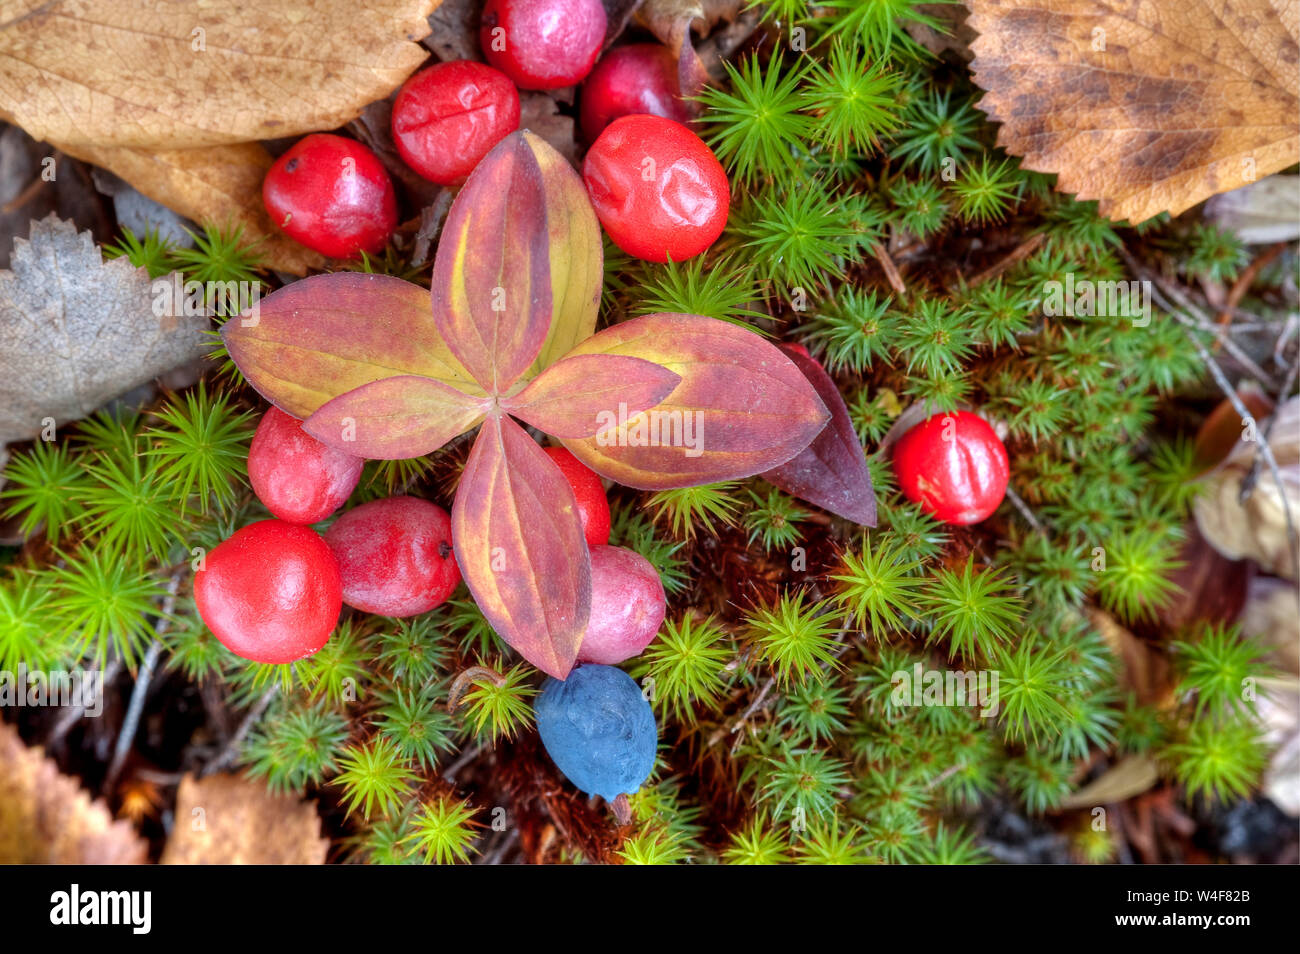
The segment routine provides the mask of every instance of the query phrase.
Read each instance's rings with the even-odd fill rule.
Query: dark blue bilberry
[[[589,794],[597,794],[612,802],[618,795],[635,793],[653,769],[657,742],[657,731],[653,711],[635,681],[622,670],[606,665],[588,664],[575,668],[564,682],[549,677],[534,707],[542,743],[560,770],[577,788]]]

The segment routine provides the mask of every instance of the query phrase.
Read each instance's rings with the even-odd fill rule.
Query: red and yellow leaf
[[[864,452],[839,389],[818,361],[800,349],[783,344],[778,346],[794,363],[813,386],[831,413],[831,421],[802,452],[783,464],[762,474],[763,478],[777,487],[843,518],[865,526],[876,526],[876,507],[872,483]]]
[[[680,382],[660,404],[640,414],[630,413],[617,427],[586,439],[564,439],[565,446],[594,470],[624,485],[642,489],[665,489],[749,476],[776,467],[802,451],[825,426],[831,415],[805,376],[781,351],[758,335],[731,323],[694,315],[654,314],[617,324],[582,343],[570,353],[624,355],[655,362],[680,376]]]
[[[524,132],[524,137],[532,146],[540,168],[546,192],[547,224],[551,248],[551,278],[554,306],[550,329],[541,351],[529,372],[533,374],[554,363],[595,332],[604,275],[602,232],[581,177],[561,154],[530,132]]]
[[[291,415],[305,420],[329,400],[370,382],[397,375],[423,375],[459,390],[481,393],[439,333],[429,308],[428,293],[417,285],[388,276],[346,272],[313,276],[288,285],[259,302],[255,310],[227,321],[221,331],[226,348],[244,376],[263,397]]]
[[[371,382],[325,403],[303,423],[304,430],[317,439],[341,451],[372,459],[401,459],[421,456],[436,450],[453,438],[469,430],[483,418],[489,404],[487,397],[472,397],[429,377],[400,375]]]
[[[655,363],[636,357],[613,355],[577,355],[560,360],[545,370],[517,395],[500,403],[508,412],[550,435],[561,438],[583,438],[595,435],[604,427],[616,425],[621,404],[631,415],[653,407],[672,392],[681,379],[677,374]]]
[[[573,666],[590,610],[591,583],[590,562],[574,494],[566,479],[537,443],[508,417],[494,416],[485,421],[466,464],[452,509],[453,545],[464,579],[477,604],[496,632],[532,665],[563,680]]]
[[[442,232],[434,265],[431,295],[435,321],[457,356],[488,393],[503,393],[543,355],[589,335],[594,326],[601,276],[599,229],[581,181],[571,167],[543,139],[528,133],[514,133],[496,146],[473,172],[453,204]]]

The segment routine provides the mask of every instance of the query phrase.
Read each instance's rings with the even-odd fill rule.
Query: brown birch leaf
[[[356,117],[368,102],[384,98],[427,57],[419,41],[429,33],[428,17],[438,0],[383,0],[362,4],[344,0],[278,0],[274,4],[237,0],[219,3],[201,0],[9,0],[0,16],[0,116],[21,126],[37,139],[80,145],[182,148],[276,138],[335,128]]]
[[[26,747],[14,728],[0,722],[0,864],[144,864],[147,860],[147,846],[127,821],[115,821],[102,800],[92,800],[77,779],[61,774],[54,762],[46,757],[41,749]]]
[[[317,865],[325,863],[329,842],[321,836],[321,823],[314,803],[301,800],[291,794],[273,794],[261,783],[225,773],[197,780],[190,775],[182,779],[177,796],[174,828],[161,857],[161,864],[232,864]]]
[[[987,92],[978,105],[1001,125],[997,144],[1023,159],[1025,168],[1058,175],[1058,188],[1086,200],[1099,200],[1102,215],[1137,223],[1166,210],[1175,215],[1212,195],[1238,187],[1294,164],[1300,157],[1296,72],[1300,51],[1300,5],[1294,0],[969,0],[969,25],[980,35],[972,44],[974,81]]]

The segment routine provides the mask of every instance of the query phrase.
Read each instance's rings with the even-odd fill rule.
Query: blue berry
[[[580,790],[613,801],[618,795],[635,793],[653,769],[657,742],[657,729],[653,713],[636,682],[622,670],[606,665],[588,664],[575,668],[564,682],[549,677],[535,705],[536,722],[544,746],[563,774]]]

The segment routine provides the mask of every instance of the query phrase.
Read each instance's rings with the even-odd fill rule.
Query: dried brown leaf
[[[1089,607],[1084,611],[1088,620],[1102,637],[1120,664],[1119,683],[1121,690],[1135,693],[1138,703],[1163,708],[1173,703],[1171,671],[1167,657],[1157,652],[1123,626],[1114,618],[1099,608]]]
[[[1102,775],[1062,801],[1061,808],[1074,809],[1121,802],[1147,791],[1155,785],[1158,779],[1158,771],[1154,760],[1144,755],[1131,755],[1107,769]]]
[[[109,400],[205,353],[207,317],[153,313],[154,297],[148,273],[123,258],[104,262],[90,235],[52,215],[32,225],[29,239],[15,241],[10,270],[0,271],[0,444],[36,436],[47,417],[61,423],[88,415]]]
[[[646,0],[636,9],[635,20],[651,31],[662,42],[677,51],[692,28],[704,35],[720,21],[733,21],[744,4],[739,0]]]
[[[1293,550],[1288,533],[1288,509],[1293,521],[1300,519],[1300,398],[1292,398],[1275,409],[1276,420],[1269,443],[1277,463],[1280,485],[1269,466],[1260,466],[1255,485],[1246,499],[1241,499],[1241,486],[1254,467],[1260,444],[1258,435],[1248,432],[1221,464],[1205,478],[1206,489],[1194,502],[1194,515],[1201,533],[1217,551],[1232,560],[1246,558],[1256,561],[1264,571],[1294,581],[1300,578],[1300,554]]]
[[[187,775],[179,786],[173,831],[162,853],[161,864],[324,864],[330,842],[321,836],[320,821],[314,804],[287,794],[271,794],[264,784],[227,774],[212,776],[199,780]]]
[[[93,801],[74,778],[63,775],[41,749],[26,747],[14,728],[0,722],[0,864],[144,864],[147,860],[147,846],[126,821],[115,821],[102,799]]]
[[[483,0],[443,0],[430,17],[431,33],[424,41],[424,45],[433,51],[439,60],[446,62],[465,59],[482,61],[478,38]]]
[[[1300,34],[1300,5],[1291,0],[1080,0],[1026,3],[1021,0],[969,0],[969,24],[980,36],[972,43],[974,80],[987,92],[978,105],[1002,125],[997,142],[1033,170],[1059,174],[1059,188],[1086,200],[1099,199],[1102,214],[1138,223],[1164,210],[1176,214],[1214,194],[1233,189],[1284,168],[1300,160],[1300,129],[1295,121],[1300,105],[1295,76]]]
[[[322,268],[326,258],[288,238],[271,222],[261,199],[262,182],[273,161],[266,149],[258,143],[240,143],[201,149],[153,150],[122,147],[59,146],[62,150],[82,160],[112,171],[149,197],[195,222],[242,225],[245,239],[262,242],[257,251],[264,262],[272,268],[299,276],[308,270]]]
[[[438,0],[383,0],[362,4],[346,0],[278,0],[274,3],[234,2],[215,4],[207,0],[15,0],[5,5],[0,27],[0,115],[25,128],[33,137],[77,146],[194,147],[275,138],[334,128],[354,118],[367,103],[384,97],[425,60],[419,41],[430,32],[427,19]]]

